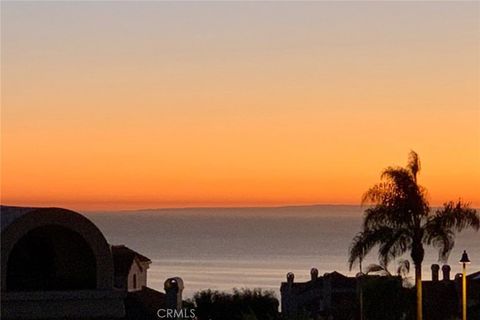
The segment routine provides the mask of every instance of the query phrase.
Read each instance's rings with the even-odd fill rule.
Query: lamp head
[[[470,261],[467,253],[465,249],[462,255],[461,260],[459,262],[463,264],[468,264],[472,261]]]

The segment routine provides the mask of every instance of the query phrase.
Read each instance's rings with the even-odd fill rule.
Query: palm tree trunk
[[[415,278],[416,286],[417,306],[417,320],[422,320],[423,318],[422,288],[422,275],[421,264],[419,264],[421,263],[415,264]]]

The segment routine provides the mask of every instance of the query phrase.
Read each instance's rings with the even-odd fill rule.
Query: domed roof
[[[2,231],[7,228],[10,224],[24,215],[38,210],[42,208],[28,207],[7,206],[1,205],[0,207],[1,227]]]
[[[87,218],[79,213],[67,209],[52,207],[32,207],[0,206],[2,258],[1,260],[2,278],[2,289],[5,288],[7,263],[10,253],[16,244],[31,231],[41,227],[50,226],[57,226],[65,228],[80,235],[86,242],[95,256],[97,268],[97,288],[110,289],[113,285],[113,261],[110,247],[101,231]]]

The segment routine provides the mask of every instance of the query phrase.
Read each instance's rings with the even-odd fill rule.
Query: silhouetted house
[[[287,281],[281,284],[282,313],[287,318],[302,314],[306,314],[314,319],[325,318],[338,319],[358,319],[361,312],[365,319],[397,319],[415,312],[415,289],[403,288],[401,276],[360,275],[356,277],[347,277],[337,272],[327,273],[319,278],[317,269],[313,268],[311,272],[311,279],[306,282],[295,282],[293,273],[287,274]],[[457,274],[453,280],[450,275],[451,266],[447,265],[442,266],[443,280],[439,279],[439,265],[432,265],[432,280],[422,281],[423,285],[424,320],[444,320],[457,319],[461,315],[462,283],[461,274]],[[480,271],[467,275],[467,293],[468,319],[480,319]]]
[[[151,261],[146,257],[124,246],[110,246],[101,232],[93,223],[81,214],[61,208],[33,208],[0,206],[1,224],[1,319],[142,319],[138,314],[154,314],[160,308],[170,306],[175,309],[182,305],[181,296],[184,284],[177,278],[169,279],[165,282],[166,294],[147,287],[147,270]]]
[[[424,307],[425,319],[433,319],[438,320],[455,318],[461,316],[462,295],[462,274],[457,274],[453,280],[450,275],[451,267],[448,265],[442,265],[443,280],[439,280],[439,273],[440,267],[436,264],[431,265],[432,275],[432,280],[428,281],[422,281],[423,285]],[[469,319],[480,319],[480,271],[467,275],[467,302]]]
[[[349,319],[354,315],[356,307],[355,303],[357,294],[357,279],[352,277],[347,277],[337,272],[327,273],[318,278],[318,270],[314,268],[311,271],[311,280],[306,282],[294,282],[294,277],[293,273],[287,273],[287,282],[282,282],[280,290],[281,291],[282,313],[287,316],[293,316],[302,312],[306,312],[310,316],[316,318],[320,316],[333,316],[337,319]]]
[[[125,289],[130,292],[140,290],[147,285],[147,270],[151,263],[150,259],[131,249],[123,245],[115,245],[111,247],[114,264],[114,287],[121,289]]]
[[[183,282],[181,278],[176,277],[167,279],[164,284],[165,294],[144,286],[141,290],[129,291],[125,300],[126,312],[126,318],[129,320],[159,319],[158,309],[160,308],[181,310],[183,302],[182,300]],[[165,314],[160,314],[160,316],[165,316]]]

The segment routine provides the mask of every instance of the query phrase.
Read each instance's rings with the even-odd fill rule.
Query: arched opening
[[[71,290],[94,289],[96,285],[96,261],[93,252],[81,235],[65,227],[50,225],[36,228],[30,231],[15,244],[8,258],[7,271],[7,291],[33,291],[56,290]]]

